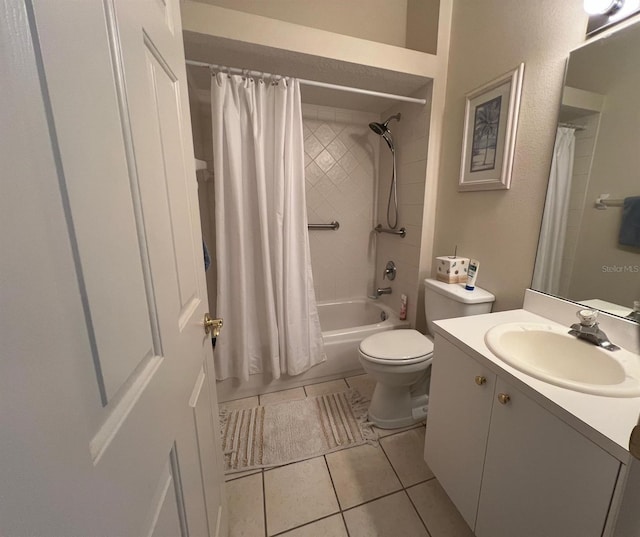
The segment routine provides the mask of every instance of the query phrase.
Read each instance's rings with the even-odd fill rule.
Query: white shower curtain
[[[573,169],[575,146],[575,130],[570,128],[559,127],[557,131],[545,204],[542,224],[535,265],[532,287],[537,290],[552,294],[559,294],[561,272],[566,233],[567,214]]]
[[[214,168],[217,277],[217,316],[224,317],[224,329],[217,341],[215,353],[216,374],[219,379],[232,377],[247,380],[250,374],[264,373],[276,379],[283,374],[296,375],[325,360],[322,338],[313,285],[308,237],[305,193],[303,133],[299,82],[294,79],[280,79],[277,84],[218,73],[212,77],[211,91]]]

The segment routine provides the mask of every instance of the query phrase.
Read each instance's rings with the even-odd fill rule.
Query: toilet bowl
[[[362,340],[359,347],[359,360],[364,370],[377,382],[369,408],[368,417],[373,424],[384,429],[391,429],[409,426],[426,418],[428,407],[428,393],[433,352],[433,342],[430,336],[426,336],[413,329],[398,329],[376,334]],[[430,279],[425,279],[425,311],[429,335],[433,333],[433,321],[443,319],[489,313],[495,299],[494,295],[478,287],[471,291],[466,290],[463,284],[449,284]]]
[[[362,340],[359,349],[359,360],[365,371],[377,382],[368,411],[368,419],[377,426],[384,429],[392,429],[408,426],[425,418],[428,398],[427,393],[433,350],[433,342],[427,337],[415,330],[409,329],[401,329],[379,333]]]

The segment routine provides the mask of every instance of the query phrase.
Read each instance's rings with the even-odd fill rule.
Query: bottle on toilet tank
[[[471,259],[468,266],[467,280],[465,285],[465,289],[470,291],[474,290],[478,271],[479,267],[479,263],[477,260]]]

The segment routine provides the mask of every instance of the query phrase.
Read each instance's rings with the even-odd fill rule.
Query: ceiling
[[[263,46],[225,38],[185,31],[184,35],[185,53],[187,59],[239,68],[265,72],[395,94],[423,98],[428,98],[431,79],[414,75],[270,47]],[[387,99],[307,86],[301,86],[302,102],[310,104],[316,104],[356,110],[381,113],[389,108],[394,102]],[[202,104],[209,104],[210,75],[207,68],[187,66],[191,89]]]

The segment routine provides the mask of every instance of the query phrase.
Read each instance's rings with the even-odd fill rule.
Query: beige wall
[[[438,21],[440,0],[407,0],[406,41],[406,48],[433,54],[437,54]]]
[[[338,231],[318,230],[309,232],[310,249],[316,299],[322,301],[345,298],[363,297],[372,294],[375,256],[370,234],[373,226],[376,190],[376,168],[378,159],[379,139],[368,127],[369,122],[378,120],[377,114],[306,104],[302,105],[305,154],[305,191],[309,223],[329,223],[336,220],[341,224]]]
[[[583,42],[586,19],[581,0],[522,2],[515,3],[504,0],[458,0],[454,6],[437,209],[434,256],[450,254],[457,244],[459,255],[476,258],[481,263],[477,284],[493,292],[497,298],[494,311],[521,307],[525,288],[530,286],[547,183],[566,57],[571,49]],[[507,191],[457,192],[460,164],[465,94],[517,66],[521,62],[526,63],[511,189]]]
[[[407,0],[322,0],[278,0],[274,1],[256,0],[200,0],[200,1],[226,8],[262,16],[360,38],[403,47],[406,41]]]

